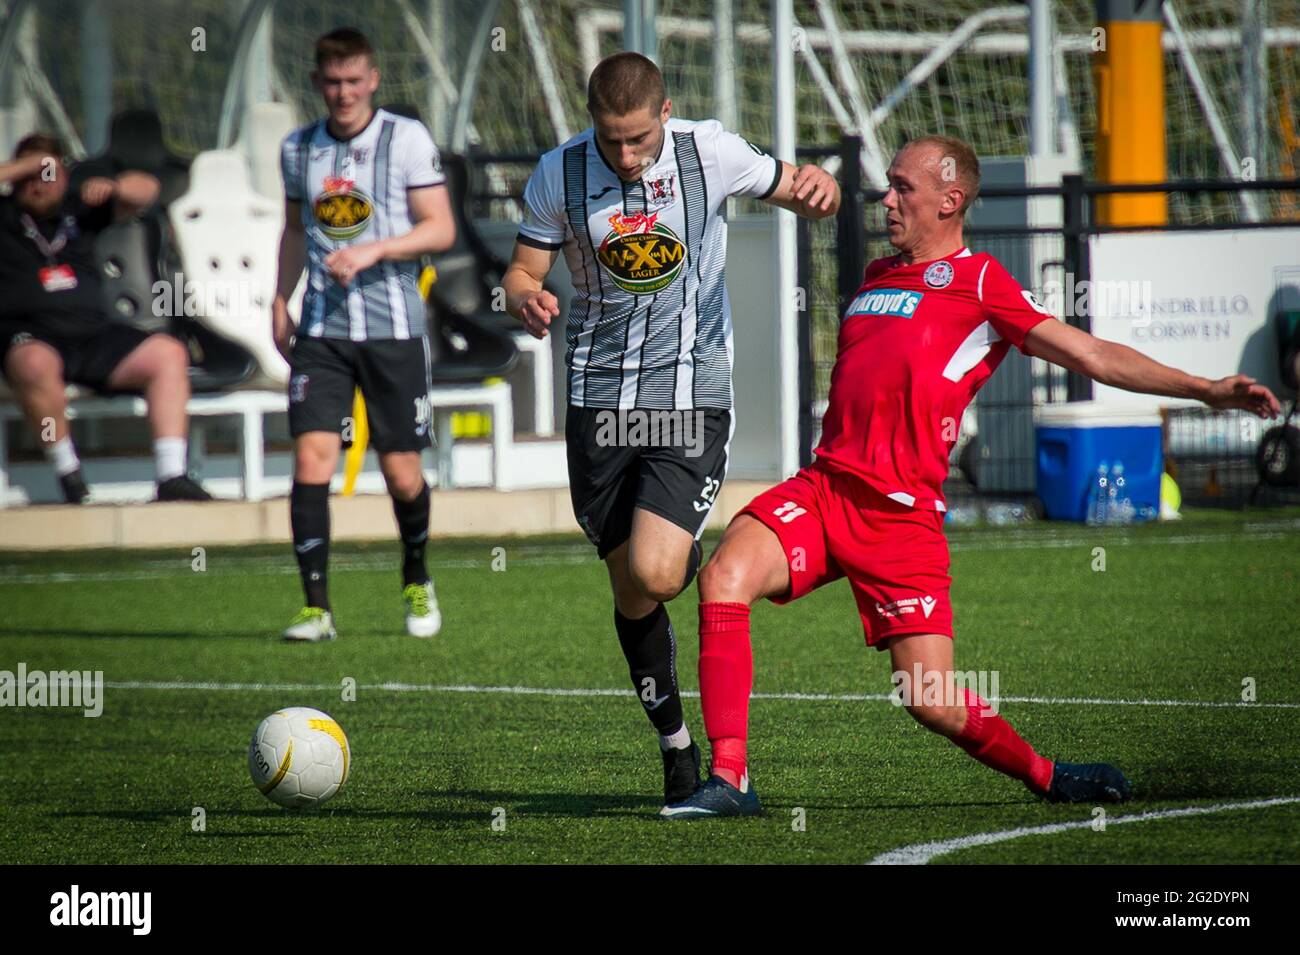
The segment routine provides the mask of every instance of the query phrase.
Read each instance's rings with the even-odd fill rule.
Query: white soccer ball
[[[349,743],[339,724],[326,713],[309,707],[289,707],[273,713],[259,724],[250,743],[248,757],[250,774],[257,789],[275,803],[290,808],[306,808],[319,806],[334,796],[346,781],[351,762]]]

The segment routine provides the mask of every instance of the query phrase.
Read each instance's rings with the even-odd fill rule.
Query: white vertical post
[[[657,0],[642,0],[641,47],[639,52],[657,63],[659,62],[657,30]]]
[[[1241,65],[1243,97],[1244,155],[1254,159],[1256,178],[1265,177],[1268,140],[1267,130],[1268,74],[1267,48],[1263,34],[1267,18],[1267,0],[1242,0],[1241,27],[1243,52]]]
[[[642,0],[623,0],[623,14],[624,18],[623,45],[624,50],[640,51],[642,47]]]
[[[8,468],[7,429],[8,419],[0,417],[0,509],[8,506],[9,483]]]
[[[85,133],[84,142],[88,153],[94,155],[104,150],[108,145],[109,127],[113,111],[113,66],[109,38],[114,36],[110,4],[93,2],[82,4],[80,28],[81,77],[83,96],[83,115],[85,119]]]
[[[776,227],[774,248],[776,285],[775,294],[778,335],[780,438],[779,459],[782,478],[792,474],[799,468],[798,387],[798,314],[795,309],[797,250],[797,223],[794,213],[779,209],[775,211]],[[796,159],[795,82],[793,38],[793,0],[771,0],[773,83],[773,153],[778,160],[794,163]]]
[[[265,496],[264,418],[260,408],[248,407],[241,412],[241,480],[244,499],[248,501],[261,501]]]
[[[713,0],[713,70],[716,117],[725,129],[735,132],[739,125],[735,75],[736,68],[733,0]]]
[[[450,131],[450,105],[431,69],[426,96],[426,112],[429,122],[429,127],[436,143],[447,144]],[[451,28],[447,20],[449,13],[444,0],[428,0],[426,20],[426,32],[434,49],[434,55],[445,68],[448,60],[448,45],[446,40]]]
[[[1029,34],[1030,134],[1030,153],[1034,156],[1050,156],[1056,152],[1055,96],[1053,63],[1054,27],[1050,0],[1030,0]]]
[[[265,15],[258,24],[249,49],[249,58],[245,75],[242,102],[244,111],[253,104],[271,101],[273,97],[272,90],[272,70],[271,17]],[[241,135],[247,135],[250,131],[241,129]]]

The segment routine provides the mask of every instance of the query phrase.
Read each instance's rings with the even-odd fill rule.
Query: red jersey
[[[866,267],[862,286],[843,317],[820,445],[815,449],[819,464],[858,474],[875,490],[910,507],[945,511],[942,488],[964,410],[1013,345],[1022,349],[1027,331],[1050,316],[993,257],[964,248],[945,258],[903,265],[896,256],[875,260]]]

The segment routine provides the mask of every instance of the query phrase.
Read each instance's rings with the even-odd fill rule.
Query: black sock
[[[430,580],[425,563],[425,555],[430,519],[430,495],[428,485],[424,484],[419,494],[410,501],[402,501],[393,496],[393,508],[403,548],[403,586],[426,583]]]
[[[292,486],[290,506],[291,525],[295,552],[299,566],[307,606],[329,610],[327,579],[330,525],[328,484],[306,484],[295,481]]]
[[[676,644],[667,609],[660,603],[651,613],[640,619],[628,619],[615,608],[615,625],[624,655],[627,660],[634,689],[648,717],[661,736],[670,736],[683,727],[683,709],[677,685],[675,664]]]

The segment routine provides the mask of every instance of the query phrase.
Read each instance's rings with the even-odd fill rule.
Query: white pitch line
[[[149,560],[142,565],[148,569],[115,571],[17,572],[0,570],[0,586],[39,583],[118,582],[195,576],[189,554],[183,553],[175,561]],[[1096,546],[1100,537],[1057,536],[1056,531],[1000,533],[994,540],[949,540],[949,550],[954,553],[1025,549],[1058,549]],[[1287,538],[1293,536],[1278,528],[1289,525],[1284,524],[1257,531],[1252,525],[1230,531],[1168,536],[1106,538],[1104,542],[1112,546],[1139,546],[1189,545],[1240,540],[1254,542]],[[279,576],[295,576],[300,572],[291,559],[272,556],[240,557],[221,554],[210,559],[206,576],[225,577],[244,575],[250,572]],[[513,554],[513,561],[532,567],[595,564],[594,553],[588,548],[558,546],[551,551],[535,547]],[[331,564],[331,571],[388,572],[396,565],[393,558],[358,556],[337,557]],[[491,561],[486,558],[436,559],[430,563],[431,570],[489,568]]]
[[[358,689],[405,693],[449,693],[591,698],[630,697],[637,695],[630,689],[532,687],[516,685],[450,685],[386,682],[357,686]],[[1300,709],[1300,702],[1252,703],[1217,701],[1083,698],[1026,696],[1022,697],[994,697],[993,703],[1011,702],[1044,705],[1096,705],[1263,709]],[[338,691],[341,684],[292,684],[167,681],[105,681],[105,688],[129,690],[189,690],[223,692],[256,691],[304,692]],[[751,694],[751,699],[761,700],[833,702],[886,702],[892,700],[891,694],[847,694],[784,692],[759,692]],[[681,691],[685,698],[699,698],[699,691]]]
[[[948,840],[915,844],[882,853],[870,860],[869,865],[923,865],[940,856],[964,849],[1003,842],[1031,835],[1048,835],[1073,830],[1092,828],[1095,820],[1089,819],[965,836]],[[1241,802],[1223,803],[1217,805],[1145,812],[1127,816],[1107,817],[1105,826],[1179,818],[1300,803],[1300,796],[1287,796]]]

